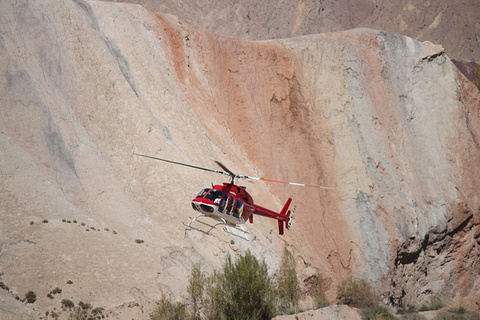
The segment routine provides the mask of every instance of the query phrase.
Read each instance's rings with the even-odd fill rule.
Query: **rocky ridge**
[[[135,3],[140,4],[152,11],[170,13],[193,25],[210,32],[248,40],[278,39],[329,32],[337,32],[361,27],[377,29],[408,36],[419,41],[427,41],[440,44],[445,48],[445,52],[468,79],[476,83],[480,83],[480,21],[480,10],[476,0],[453,2],[447,0],[430,1],[403,0],[394,2],[381,0],[369,1],[328,0],[316,1],[310,0],[288,1],[243,1],[239,3],[235,1],[196,1],[184,0],[178,1],[126,0],[105,0],[109,1]]]
[[[479,90],[462,76],[440,46],[381,31],[363,29],[269,41],[245,41],[200,31],[167,14],[155,14],[138,5],[76,0],[68,2],[49,1],[2,3],[0,13],[0,46],[5,54],[1,59],[0,175],[1,281],[10,288],[1,292],[0,309],[18,313],[11,305],[11,297],[33,290],[39,298],[26,314],[54,310],[62,297],[105,307],[111,318],[145,318],[162,292],[184,297],[188,274],[194,263],[201,263],[207,272],[220,266],[225,256],[248,250],[265,259],[274,274],[285,242],[294,250],[299,262],[299,276],[303,279],[318,271],[325,277],[328,297],[333,300],[337,283],[348,276],[362,277],[377,285],[385,301],[401,307],[439,293],[455,301],[467,301],[473,308],[478,298],[479,219],[480,101]],[[189,202],[196,191],[220,177],[135,158],[133,151],[209,167],[218,159],[238,173],[333,186],[334,191],[302,189],[258,183],[246,185],[257,203],[277,209],[290,194],[297,204],[296,223],[284,238],[276,235],[275,223],[259,218],[249,228],[253,242],[236,241],[218,229],[212,237],[184,229],[180,223],[193,214]],[[52,300],[47,294],[59,286],[63,292]]]
[[[480,11],[477,0],[458,1],[454,2],[446,0],[432,1],[402,0],[393,2],[381,0],[358,0],[353,2],[346,0],[334,0],[260,1],[248,0],[240,2],[236,1],[188,0],[175,1],[133,0],[107,0],[110,1],[135,3],[140,4],[152,11],[170,13],[191,24],[213,33],[231,36],[248,40],[260,40],[286,38],[305,35],[341,31],[362,27],[377,29],[408,36],[419,41],[428,41],[442,45],[450,58],[460,61],[480,63]]]

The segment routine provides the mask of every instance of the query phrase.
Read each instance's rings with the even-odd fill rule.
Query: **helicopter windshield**
[[[219,211],[238,218],[242,215],[244,208],[244,202],[229,195],[220,190],[215,189],[205,188],[198,193],[197,197],[205,198],[213,202],[219,206]]]
[[[215,203],[220,203],[221,199],[223,198],[224,194],[223,192],[215,189],[213,189],[208,192],[208,193],[204,195],[204,198],[208,199],[214,202]]]
[[[207,192],[211,190],[210,188],[207,188],[203,189],[198,193],[196,197],[199,198],[204,197],[204,196]]]

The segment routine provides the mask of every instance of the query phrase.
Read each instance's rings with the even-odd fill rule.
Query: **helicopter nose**
[[[196,211],[198,211],[205,214],[212,213],[214,212],[214,207],[210,205],[202,203],[192,201],[192,208]]]
[[[215,209],[211,206],[204,204],[200,204],[200,206],[201,210],[205,213],[212,213],[214,210]]]

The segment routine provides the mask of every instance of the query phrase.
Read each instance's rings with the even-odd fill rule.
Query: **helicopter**
[[[324,189],[333,189],[328,187],[276,180],[235,174],[220,162],[215,161],[223,170],[219,170],[206,168],[170,160],[142,154],[134,153],[134,155],[160,161],[229,176],[230,182],[224,182],[220,185],[213,185],[202,189],[191,202],[192,208],[199,213],[187,224],[183,223],[186,227],[200,231],[207,234],[217,226],[220,225],[225,225],[225,231],[237,236],[239,235],[230,230],[231,227],[243,233],[242,238],[248,239],[247,232],[242,225],[247,221],[253,224],[253,216],[257,215],[266,217],[276,219],[278,223],[278,231],[280,235],[284,235],[284,230],[291,227],[295,210],[289,210],[292,200],[290,196],[279,213],[267,208],[255,204],[251,195],[246,191],[246,187],[235,184],[235,179],[247,179],[270,182],[287,184],[297,186],[312,187]],[[200,220],[204,216],[218,221],[216,224],[212,225]],[[193,226],[196,221],[209,227],[208,232]]]

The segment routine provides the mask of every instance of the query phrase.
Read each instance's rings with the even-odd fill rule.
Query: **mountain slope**
[[[200,31],[167,14],[154,14],[137,5],[78,0],[67,2],[41,1],[0,4],[1,57],[0,175],[1,280],[9,289],[0,291],[2,302],[31,290],[38,296],[31,308],[42,315],[59,307],[61,299],[89,302],[106,309],[111,318],[146,318],[162,292],[183,298],[191,267],[198,262],[207,273],[220,266],[225,256],[249,250],[267,261],[272,275],[277,271],[281,249],[288,242],[298,260],[301,280],[319,271],[325,278],[328,297],[334,300],[336,283],[351,275],[376,283],[385,300],[400,306],[426,299],[439,292],[452,299],[478,299],[479,212],[478,183],[480,156],[480,114],[479,91],[460,74],[440,47],[385,32],[365,29],[271,41],[244,41]],[[246,184],[258,204],[277,210],[290,195],[297,205],[295,226],[283,237],[277,235],[276,223],[260,217],[246,226],[254,241],[239,241],[217,229],[209,236],[182,227],[193,213],[189,202],[196,192],[223,177],[133,156],[134,151],[211,168],[218,159],[234,171],[256,176],[331,186],[334,190],[303,189],[263,183]],[[58,287],[63,291],[52,299],[46,296]]]
[[[261,1],[197,1],[184,0],[180,1],[124,0],[113,0],[117,2],[138,3],[155,12],[168,12],[191,24],[211,32],[251,40],[261,40],[315,34],[364,27],[372,28],[405,35],[421,41],[429,41],[442,45],[450,58],[470,62],[480,62],[480,9],[476,0],[456,1],[426,1],[404,0],[399,1],[365,0],[358,1],[336,0]]]

